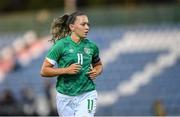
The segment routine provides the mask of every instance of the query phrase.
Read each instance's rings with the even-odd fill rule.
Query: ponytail
[[[70,30],[68,24],[67,26],[67,21],[69,16],[70,15],[66,14],[62,16],[54,19],[51,25],[50,33],[52,34],[52,39],[50,41],[54,43],[58,40],[63,38],[70,34],[71,31]]]

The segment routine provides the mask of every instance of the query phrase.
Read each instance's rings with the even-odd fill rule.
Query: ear
[[[74,31],[74,25],[72,24],[70,24],[69,27],[72,32]]]

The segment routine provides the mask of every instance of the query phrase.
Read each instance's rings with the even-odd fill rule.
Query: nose
[[[86,30],[89,30],[89,26],[86,24],[85,26]]]

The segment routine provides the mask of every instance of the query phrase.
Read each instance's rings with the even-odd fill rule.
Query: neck
[[[79,36],[74,33],[71,34],[71,38],[75,43],[79,43],[80,42],[82,38],[79,37]]]

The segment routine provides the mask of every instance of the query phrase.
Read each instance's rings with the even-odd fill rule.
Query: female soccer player
[[[99,55],[99,50],[97,46],[86,38],[89,31],[89,23],[87,15],[84,12],[77,11],[69,15],[67,14],[54,20],[51,27],[51,33],[53,37],[52,42],[53,40],[54,44],[48,53],[43,63],[41,70],[41,75],[44,77],[52,77],[57,76],[56,91],[57,89],[57,96],[56,100],[58,113],[61,116],[81,116],[92,117],[95,113],[97,97],[97,93],[95,89],[95,85],[93,81],[102,71],[102,64]],[[58,67],[54,67],[56,63]]]

